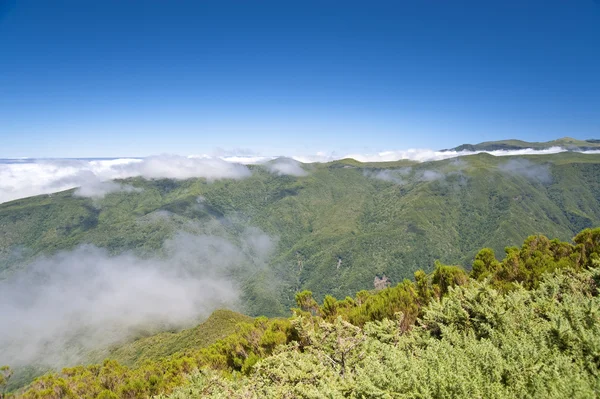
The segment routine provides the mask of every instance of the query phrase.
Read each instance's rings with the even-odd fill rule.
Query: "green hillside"
[[[156,395],[178,399],[201,397],[228,398],[406,397],[435,398],[492,397],[496,398],[563,397],[588,398],[600,394],[600,228],[583,230],[569,243],[539,235],[529,237],[518,247],[507,248],[505,257],[500,262],[489,248],[479,250],[470,273],[459,267],[437,263],[432,273],[417,272],[414,279],[377,291],[362,291],[341,301],[328,295],[320,306],[308,291],[297,293],[293,318],[285,319],[256,318],[253,323],[241,323],[234,333],[206,347],[189,347],[170,356],[146,360],[142,365],[130,367],[108,359],[101,364],[68,368],[42,376],[15,395],[24,398],[142,398]]]
[[[215,311],[203,322],[193,328],[170,332],[164,332],[139,338],[129,342],[122,342],[114,346],[97,350],[87,354],[87,363],[102,362],[106,357],[129,367],[139,367],[149,361],[158,361],[164,358],[193,349],[196,350],[209,346],[222,339],[233,334],[241,328],[252,324],[253,320],[251,317],[225,309],[220,309]],[[16,389],[29,384],[32,380],[49,371],[47,366],[30,365],[32,366],[16,368],[10,380],[9,389]]]
[[[344,297],[360,290],[374,288],[374,278],[386,276],[393,285],[412,275],[417,269],[432,270],[435,260],[468,266],[479,248],[490,247],[500,254],[506,245],[516,245],[530,234],[543,233],[566,240],[582,229],[600,224],[600,154],[561,153],[552,155],[517,157],[495,157],[485,154],[427,163],[362,164],[353,160],[304,165],[308,175],[300,177],[274,175],[261,166],[252,166],[252,177],[241,180],[158,180],[130,179],[126,182],[142,190],[137,192],[111,194],[100,200],[76,197],[70,191],[18,200],[0,205],[0,275],[6,277],[36,256],[89,243],[105,248],[115,254],[132,249],[142,256],[160,255],[163,242],[179,231],[216,235],[238,243],[248,227],[258,228],[275,239],[276,248],[267,268],[251,274],[236,274],[243,286],[247,314],[283,315],[293,302],[295,292],[310,288],[320,301],[326,294]]]
[[[157,360],[191,348],[202,348],[210,345],[223,338],[234,333],[241,324],[254,322],[252,318],[229,310],[222,309],[214,311],[207,320],[195,327],[177,332],[165,332],[143,338],[94,354],[93,358],[99,361],[105,358],[114,359],[127,366],[139,366],[148,360]]]
[[[484,151],[507,150],[512,150],[525,149],[529,148],[539,150],[547,149],[553,147],[561,147],[568,150],[574,150],[583,151],[600,149],[600,140],[595,139],[583,140],[579,140],[567,137],[546,142],[528,142],[520,140],[505,140],[485,142],[477,144],[464,144],[449,150],[456,151]]]

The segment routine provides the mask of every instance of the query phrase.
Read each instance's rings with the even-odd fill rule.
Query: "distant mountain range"
[[[444,151],[488,151],[530,149],[540,150],[547,149],[554,147],[560,147],[569,150],[583,151],[596,150],[600,150],[600,139],[579,140],[568,137],[563,138],[546,142],[528,142],[514,139],[484,142],[477,144],[463,144],[454,148],[443,150]]]

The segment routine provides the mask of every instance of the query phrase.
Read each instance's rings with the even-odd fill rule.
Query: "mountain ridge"
[[[463,144],[453,148],[442,150],[443,151],[487,151],[510,150],[530,149],[541,150],[548,149],[554,147],[560,147],[568,150],[585,151],[596,150],[600,149],[600,139],[594,139],[580,140],[569,137],[564,137],[559,139],[543,142],[529,142],[516,139],[512,139],[493,141],[483,142],[476,144]]]

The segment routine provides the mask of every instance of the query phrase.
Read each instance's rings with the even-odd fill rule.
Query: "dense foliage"
[[[340,300],[328,296],[320,306],[308,290],[296,295],[297,306],[291,319],[256,318],[252,323],[240,323],[235,333],[205,348],[188,347],[173,355],[155,360],[149,359],[132,369],[110,359],[99,365],[73,367],[41,377],[18,396],[26,398],[139,398],[172,392],[172,399],[192,397],[329,397],[418,398],[467,397],[592,397],[600,393],[600,228],[581,231],[571,244],[538,236],[528,237],[521,248],[507,247],[505,259],[498,261],[490,249],[480,250],[469,275],[461,267],[437,264],[433,273],[416,272],[414,281],[404,281],[396,286],[377,291],[361,291],[355,297]]]
[[[300,317],[294,322],[303,340],[280,348],[274,355],[257,364],[252,375],[226,379],[210,372],[199,372],[192,377],[190,383],[168,397],[172,399],[198,398],[463,398],[467,397],[486,398],[590,398],[600,394],[600,302],[597,291],[600,274],[595,272],[564,272],[542,281],[537,289],[530,291],[521,286],[504,295],[487,284],[474,281],[467,286],[450,289],[448,294],[425,309],[420,325],[404,335],[398,321],[386,319],[380,322],[369,322],[361,329],[339,318],[332,323],[320,321],[317,328]]]

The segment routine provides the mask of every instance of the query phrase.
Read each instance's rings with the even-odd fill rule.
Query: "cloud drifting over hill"
[[[114,179],[121,179],[138,176],[150,179],[166,178],[183,179],[198,177],[214,180],[226,178],[237,179],[248,177],[251,173],[247,166],[237,163],[228,162],[220,158],[204,157],[187,157],[175,155],[161,155],[138,159],[129,158],[105,160],[24,160],[0,164],[0,203],[29,196],[52,193],[73,188],[80,187],[76,194],[82,196],[101,197],[111,192],[122,191],[132,191],[133,187],[109,182]]]
[[[267,169],[273,173],[280,175],[303,176],[307,175],[307,172],[302,168],[302,164],[298,161],[290,158],[279,158],[271,163],[266,164]]]
[[[498,166],[498,169],[504,173],[521,176],[534,181],[538,181],[544,183],[549,183],[552,181],[552,177],[550,169],[548,165],[544,165],[536,164],[526,159],[512,159]]]
[[[480,152],[460,151],[437,151],[426,149],[410,149],[402,151],[387,151],[371,154],[354,153],[342,155],[319,153],[307,156],[294,156],[283,158],[256,155],[248,156],[195,156],[161,155],[137,159],[132,158],[87,160],[60,159],[56,160],[0,160],[0,203],[35,195],[52,193],[73,188],[80,187],[74,195],[100,198],[109,193],[123,191],[134,191],[133,187],[123,184],[109,182],[113,180],[139,176],[149,179],[170,178],[174,179],[205,178],[211,181],[221,179],[241,179],[251,175],[251,170],[245,165],[256,164],[264,164],[273,173],[282,175],[303,176],[307,173],[300,163],[327,162],[345,158],[353,158],[362,162],[385,162],[401,160],[410,160],[420,162],[434,161],[475,154]],[[512,150],[484,151],[495,156],[506,156],[544,154],[552,154],[567,151],[559,146],[543,150],[526,149]],[[599,151],[583,151],[592,154]]]
[[[141,333],[190,326],[220,307],[236,308],[241,290],[232,275],[260,270],[264,266],[274,247],[274,241],[258,229],[249,229],[235,242],[215,236],[180,233],[164,244],[165,258],[141,258],[129,253],[111,256],[107,250],[88,245],[70,251],[39,259],[7,280],[0,282],[0,364],[23,365],[33,363],[52,366],[75,364],[85,360],[85,355],[91,350],[105,347]]]

